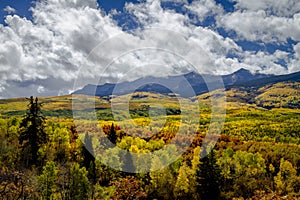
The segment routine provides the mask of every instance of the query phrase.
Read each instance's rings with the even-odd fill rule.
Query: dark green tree
[[[42,115],[41,110],[41,103],[38,102],[38,98],[36,96],[35,100],[32,96],[29,99],[29,101],[28,110],[25,116],[20,125],[20,128],[19,143],[21,146],[23,155],[22,156],[26,161],[26,165],[29,166],[27,165],[37,164],[38,158],[38,151],[41,146],[46,143],[47,143],[48,139],[47,135],[44,130],[45,125],[45,117]]]
[[[116,144],[117,140],[117,135],[113,122],[110,128],[109,134],[108,135],[108,139],[114,144]]]
[[[82,146],[82,157],[83,155],[82,167],[85,167],[88,171],[88,177],[91,182],[93,183],[97,182],[96,181],[95,173],[96,175],[95,168],[95,162],[94,151],[92,143],[92,137],[86,132],[84,139],[84,142]]]
[[[200,196],[201,199],[209,199],[216,200],[220,199],[220,171],[219,167],[216,162],[216,155],[213,149],[209,154],[201,159],[200,158],[200,163],[198,164],[198,168],[196,173],[197,177],[196,179],[197,183],[197,191]],[[201,155],[205,155],[205,148],[202,153],[204,153]]]

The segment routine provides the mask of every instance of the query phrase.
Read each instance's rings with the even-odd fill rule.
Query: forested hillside
[[[113,99],[80,95],[54,97],[6,99],[0,101],[0,195],[1,199],[137,199],[300,199],[300,116],[299,103],[300,85],[296,82],[281,82],[257,87],[237,87],[226,90],[226,117],[222,131],[217,143],[212,151],[208,148],[201,148],[211,120],[211,96],[219,91],[203,94],[197,97],[182,99],[185,105],[192,105],[192,102],[199,102],[200,122],[190,146],[175,162],[165,165],[187,139],[184,135],[178,138],[175,137],[180,126],[187,135],[193,130],[181,120],[182,110],[177,98],[155,93],[138,92],[131,96],[129,111],[131,119],[142,128],[125,129],[126,121],[115,120],[110,106]],[[165,152],[162,159],[154,157],[151,163],[138,163],[120,149],[139,154],[157,151],[170,143],[170,151]],[[136,171],[142,171],[141,166],[156,170],[158,166],[165,166],[158,170],[140,173],[125,173],[123,168],[129,165]],[[77,118],[73,118],[72,101],[83,100],[82,107],[76,106]],[[93,112],[97,119],[97,127],[104,131],[104,135],[99,135],[98,129],[90,125]],[[155,123],[151,123],[150,113],[155,112]],[[104,137],[117,146],[107,146]],[[162,130],[157,126],[166,120]],[[106,148],[105,157],[98,156]],[[206,152],[211,152],[206,156],[201,158]],[[102,164],[109,163],[113,168]],[[114,99],[123,99],[122,95]],[[170,141],[176,139],[173,146]],[[126,115],[120,111],[120,116]],[[160,113],[161,107],[165,112]]]

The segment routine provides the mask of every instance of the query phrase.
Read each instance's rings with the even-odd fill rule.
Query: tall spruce
[[[201,159],[200,158],[200,163],[198,164],[198,168],[196,173],[197,175],[197,191],[200,196],[200,199],[209,199],[216,200],[220,199],[220,170],[216,162],[216,156],[214,150],[212,150],[209,154]],[[205,149],[202,153],[204,153],[204,154],[201,155],[205,155]]]
[[[112,142],[110,143],[116,144],[117,142],[117,135],[114,124],[112,122],[111,128],[110,126],[110,131],[108,137],[108,139]]]
[[[20,128],[19,143],[21,146],[23,155],[22,156],[26,162],[27,167],[29,165],[37,164],[38,158],[38,153],[39,149],[43,144],[47,143],[48,138],[46,132],[44,131],[45,125],[45,117],[42,115],[41,110],[41,103],[38,102],[38,98],[36,96],[35,100],[32,96],[29,99],[28,110],[25,116],[20,125]]]
[[[89,180],[93,183],[96,183],[96,175],[95,162],[94,151],[92,143],[92,137],[87,133],[86,132],[84,139],[84,143],[82,146],[82,152],[83,160],[82,164],[88,171],[88,176]]]

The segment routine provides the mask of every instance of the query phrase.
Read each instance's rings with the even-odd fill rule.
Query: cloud
[[[261,10],[257,11],[236,11],[232,13],[228,13],[221,17],[218,17],[218,25],[228,30],[228,31],[233,30],[236,32],[240,39],[251,41],[262,41],[265,43],[279,42],[280,43],[286,43],[288,38],[290,38],[296,41],[300,41],[300,27],[297,25],[300,24],[300,13],[294,14],[292,18],[273,16],[275,15],[268,16],[265,10]]]
[[[188,4],[188,0],[161,0],[161,2],[165,2],[174,3],[187,4]]]
[[[288,68],[289,72],[295,72],[300,71],[300,43],[297,43],[297,44],[293,46],[293,49],[295,53],[292,60],[291,60]]]
[[[5,84],[3,83],[15,80],[22,82],[44,80],[40,86],[44,87],[46,91],[50,91],[53,95],[52,81],[45,81],[49,79],[56,80],[60,80],[61,85],[57,86],[57,93],[61,90],[69,90],[71,84],[68,82],[73,82],[77,76],[78,69],[85,64],[88,54],[98,43],[119,32],[122,32],[120,28],[116,26],[110,16],[104,15],[102,11],[98,9],[96,1],[73,1],[69,0],[65,1],[51,0],[37,2],[36,6],[32,8],[33,16],[33,21],[22,18],[16,15],[8,15],[5,20],[7,26],[0,25],[0,77],[2,81],[1,88],[5,87],[12,94],[6,93],[7,98],[16,95],[8,87],[14,87],[12,85],[18,85],[18,83]],[[35,93],[39,92],[37,87],[31,87],[31,91],[35,88]]]
[[[136,4],[130,3],[126,3],[125,8],[128,13],[135,16],[138,21],[139,24],[144,27],[158,27],[178,30],[184,26],[182,25],[190,19],[187,16],[180,13],[176,13],[175,11],[171,10],[164,10],[161,6],[161,2],[158,0],[148,0],[143,3]]]
[[[172,48],[180,48],[187,58],[198,67],[200,72],[210,73],[214,72],[218,73],[219,71],[213,66],[219,62],[212,63],[208,66],[198,61],[201,57],[192,53],[195,48],[201,48],[204,52],[213,62],[218,59],[225,57],[229,53],[239,52],[241,49],[234,41],[229,38],[225,38],[219,34],[214,30],[208,28],[195,26],[192,22],[193,22],[186,14],[176,13],[172,10],[164,10],[161,6],[160,1],[156,0],[152,1],[149,0],[142,4],[135,4],[131,3],[127,4],[125,8],[128,13],[135,16],[140,24],[144,27],[151,27],[166,28],[184,35],[187,39],[187,44],[180,45],[175,43]],[[207,1],[194,1],[191,5],[186,5],[186,9],[190,10],[190,12],[195,12],[202,19],[208,14],[221,12],[221,7],[215,4],[214,1],[209,0]],[[171,36],[167,36],[159,41],[161,42],[176,41],[176,39],[172,40]],[[228,73],[230,70],[226,69]],[[193,45],[186,45],[191,44]]]
[[[245,54],[243,58],[243,63],[247,64],[248,66],[257,67],[257,68],[261,73],[272,74],[282,74],[287,73],[286,68],[277,63],[281,60],[286,60],[287,62],[289,52],[283,52],[285,51],[276,50],[274,54],[270,54],[262,51],[259,51],[255,54],[251,52],[245,52]]]
[[[297,0],[283,0],[279,1],[269,0],[253,0],[249,1],[241,0],[233,0],[231,1],[236,2],[235,7],[238,10],[257,11],[262,10],[266,11],[267,15],[273,15],[281,17],[292,17],[300,11],[300,2]]]
[[[296,0],[288,0],[278,1],[266,0],[262,1],[256,0],[251,1],[231,0],[236,3],[235,8],[234,12],[225,13],[216,16],[216,20],[218,28],[224,28],[228,33],[233,31],[236,35],[231,38],[235,41],[248,41],[265,45],[270,44],[288,46],[289,40],[291,39],[297,43],[294,47],[294,52],[292,51],[286,52],[277,50],[273,54],[262,49],[257,52],[251,51],[244,51],[239,54],[240,66],[250,69],[256,69],[263,73],[267,73],[278,74],[299,71],[299,62],[297,54],[297,49],[300,39],[300,28],[298,24],[300,24],[300,2]]]
[[[127,32],[120,27],[115,19],[119,13],[115,11],[107,14],[99,8],[96,0],[40,0],[32,9],[32,21],[17,15],[7,15],[5,20],[6,26],[0,25],[0,97],[7,97],[38,95],[49,95],[66,94],[75,87],[82,87],[86,84],[98,81],[101,76],[101,83],[108,82],[131,80],[147,75],[162,76],[184,73],[192,69],[191,63],[201,72],[206,73],[225,74],[230,73],[242,67],[255,71],[279,74],[299,70],[299,44],[294,45],[294,52],[274,51],[276,53],[244,51],[236,42],[237,40],[260,41],[267,43],[285,43],[289,37],[299,42],[299,25],[300,15],[297,10],[298,2],[287,1],[287,5],[295,5],[288,14],[288,6],[266,1],[257,5],[253,5],[243,1],[236,1],[235,11],[231,13],[225,13],[222,7],[211,0],[201,0],[190,3],[186,1],[182,2],[184,13],[178,12],[174,9],[165,9],[159,0],[148,0],[137,3],[126,3],[124,12],[138,24],[138,28]],[[212,26],[208,27],[197,26],[190,14],[194,15],[200,23],[208,17],[216,18],[216,27]],[[234,30],[238,37],[222,36],[216,28],[223,28],[229,31]],[[280,65],[281,61],[287,62],[286,66]]]
[[[223,12],[223,10],[221,6],[216,4],[217,3],[213,0],[196,0],[198,1],[194,1],[190,4],[185,7],[192,13],[197,15],[201,22],[202,21],[203,21],[206,17],[218,14],[222,14]]]
[[[6,6],[3,10],[7,12],[9,14],[16,13],[16,9],[13,8],[9,6]]]

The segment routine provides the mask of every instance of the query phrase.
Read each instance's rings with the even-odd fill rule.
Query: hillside
[[[237,105],[242,104],[248,104],[254,107],[267,109],[276,108],[283,108],[300,109],[300,82],[295,82],[291,81],[285,82],[278,82],[276,83],[269,83],[260,87],[257,85],[241,86],[229,87],[226,91],[226,102]],[[110,99],[105,96],[95,96],[97,97],[86,95],[75,94],[71,95],[54,97],[41,97],[40,99],[43,103],[44,113],[48,116],[65,116],[72,117],[72,100],[83,100],[87,102],[82,104],[82,109],[92,109],[86,106],[88,101],[95,101],[95,110],[102,111],[110,108]],[[22,115],[25,111],[27,102],[25,98],[16,98],[12,99],[0,99],[0,109],[2,115]],[[157,101],[164,102],[164,100],[172,99],[173,100],[179,97],[173,96],[166,94],[155,93],[138,91],[133,95],[131,95],[131,100],[132,102],[140,100],[147,101]],[[197,96],[200,104],[210,104],[210,96],[219,92],[216,90],[211,93],[205,93]],[[127,95],[117,96],[117,99],[122,99],[122,96],[127,96]],[[195,97],[190,98],[195,101]],[[184,96],[179,98],[184,99]]]
[[[21,124],[28,111],[28,102],[25,98],[5,99],[0,100],[0,174],[3,181],[0,184],[1,195],[9,196],[23,194],[29,196],[34,194],[37,199],[43,192],[36,185],[46,188],[52,183],[54,199],[60,199],[61,193],[67,194],[78,188],[73,182],[84,185],[85,190],[79,193],[84,194],[93,191],[94,199],[116,199],[124,191],[140,195],[146,199],[164,199],[165,194],[173,200],[174,195],[185,195],[186,199],[193,199],[191,195],[198,195],[196,189],[179,192],[182,183],[188,188],[196,188],[208,172],[223,180],[216,183],[222,192],[222,199],[242,198],[247,199],[297,199],[300,193],[299,189],[300,181],[299,171],[300,155],[300,113],[299,106],[300,82],[278,82],[255,87],[242,86],[229,88],[225,91],[226,97],[226,116],[220,133],[213,128],[210,133],[212,115],[211,96],[222,97],[222,91],[218,90],[189,98],[165,94],[146,92],[138,92],[116,96],[109,98],[105,96],[91,96],[78,94],[55,97],[42,97],[38,100],[43,104],[40,114],[46,117],[43,130],[47,136],[47,142],[41,144],[37,153],[39,159],[32,164],[28,164],[30,146],[20,144],[20,135],[24,130]],[[214,158],[209,157],[199,158],[205,142],[216,142],[213,153]],[[172,190],[167,193],[153,193],[153,191],[165,191],[166,186]],[[212,168],[207,167],[207,158],[213,163]],[[284,173],[288,173],[286,180],[280,176]],[[216,114],[216,118],[222,118],[221,114]],[[114,109],[110,109],[113,103]],[[144,155],[151,157],[139,157]],[[24,184],[24,190],[20,189]],[[167,168],[162,166],[168,164]],[[179,157],[175,156],[179,152]]]
[[[253,104],[257,106],[269,109],[274,108],[300,108],[299,100],[300,98],[300,82],[279,82],[272,84],[267,84],[261,87],[238,87],[232,88],[227,90],[227,101],[238,102]]]

